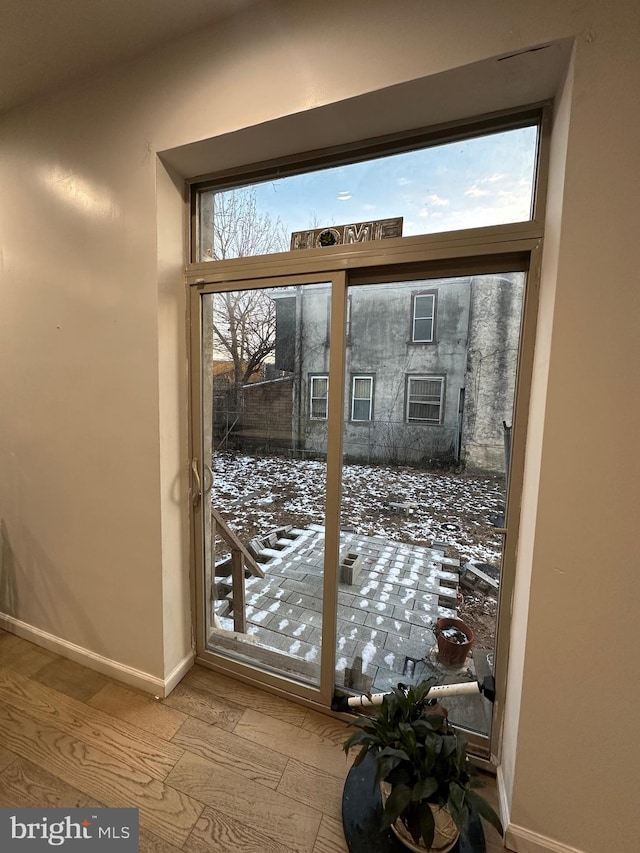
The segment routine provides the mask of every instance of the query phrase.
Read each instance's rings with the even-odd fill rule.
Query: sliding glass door
[[[336,675],[336,689],[362,693],[379,692],[432,677],[440,684],[479,681],[493,674],[510,448],[525,281],[523,271],[392,281],[350,287],[344,389]],[[480,692],[446,699],[452,720],[485,736],[490,732],[492,706]]]
[[[508,591],[513,566],[504,569],[503,548],[509,515],[510,465],[526,277],[522,260],[512,262],[479,260],[477,271],[415,275],[400,262],[377,273],[370,268],[214,283],[192,290],[194,436],[193,501],[198,574],[198,660],[326,708],[336,695],[357,696],[432,677],[440,684],[482,684],[495,673],[498,602]],[[486,741],[491,731],[492,703],[479,690],[446,700],[452,720]]]
[[[198,380],[196,390],[200,414],[196,430],[198,449],[193,466],[201,497],[195,498],[202,571],[199,584],[201,617],[200,640],[203,655],[260,679],[285,681],[293,692],[320,700],[322,655],[325,632],[324,601],[326,550],[335,540],[335,522],[327,523],[327,485],[330,370],[339,367],[340,357],[332,355],[331,304],[335,276],[322,280],[304,276],[259,286],[237,286],[198,293],[193,306],[197,319]],[[322,696],[326,702],[332,689],[327,679]],[[330,665],[331,643],[323,654]],[[339,455],[334,453],[334,469],[339,465]],[[337,495],[332,496],[332,506],[338,508]]]

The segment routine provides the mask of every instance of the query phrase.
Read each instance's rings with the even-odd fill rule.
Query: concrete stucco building
[[[463,462],[469,469],[504,472],[503,421],[511,426],[524,284],[523,274],[503,274],[398,282],[349,289],[346,334],[347,352],[343,447],[345,459],[373,463],[412,464],[425,467]],[[326,453],[327,401],[330,348],[329,321],[329,287],[315,286],[273,293],[276,306],[276,368],[290,372],[293,378],[292,446],[303,454]],[[279,347],[281,338],[296,344]]]
[[[632,648],[622,652],[605,629],[609,620],[635,625],[640,577],[634,570],[640,502],[637,444],[640,290],[637,286],[638,175],[640,12],[636,0],[565,2],[407,0],[318,4],[277,1],[234,5],[228,16],[212,25],[203,4],[182,3],[176,13],[193,28],[171,26],[151,42],[129,38],[121,19],[110,29],[95,25],[118,49],[96,52],[82,30],[85,15],[46,17],[47,4],[23,19],[24,3],[9,3],[1,38],[34,56],[32,62],[10,60],[2,76],[6,111],[0,118],[0,530],[0,625],[154,693],[168,691],[192,661],[189,553],[184,178],[304,151],[554,99],[545,229],[511,633],[508,683],[498,781],[509,847],[522,853],[631,853],[637,849],[634,803],[640,749],[636,726],[640,695]],[[91,54],[102,66],[84,64],[58,76],[45,69],[40,87],[30,85],[37,56],[58,43],[65,62]],[[140,0],[129,5],[144,31],[155,33],[161,5]],[[13,39],[22,19],[32,30],[23,41]],[[601,698],[612,714],[602,717]]]

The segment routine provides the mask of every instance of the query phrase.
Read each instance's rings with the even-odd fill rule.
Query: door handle
[[[198,466],[198,459],[192,459],[191,466],[196,486],[192,493],[192,504],[194,508],[197,508],[200,504],[202,494],[201,487],[201,481]]]

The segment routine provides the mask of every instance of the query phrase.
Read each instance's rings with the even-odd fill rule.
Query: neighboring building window
[[[443,403],[444,377],[424,376],[408,376],[406,418],[408,422],[418,422],[438,424],[442,423]]]
[[[436,299],[436,293],[431,293],[415,294],[412,301],[413,305],[412,328],[412,342],[420,343],[433,342],[434,338]]]
[[[315,419],[326,420],[328,415],[328,376],[312,376],[310,379],[310,418]]]
[[[351,420],[360,422],[372,420],[373,391],[373,377],[369,376],[355,375],[352,380],[352,395]]]

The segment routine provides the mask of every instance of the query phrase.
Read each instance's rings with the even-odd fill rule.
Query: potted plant
[[[352,747],[361,747],[354,763],[359,764],[369,753],[376,762],[376,781],[381,784],[384,807],[382,829],[390,827],[405,845],[416,851],[448,851],[456,844],[459,833],[465,831],[470,814],[476,814],[486,819],[502,834],[502,827],[495,810],[474,790],[481,786],[467,755],[467,744],[464,738],[450,727],[445,710],[440,706],[431,704],[428,695],[436,680],[431,678],[409,688],[399,687],[384,696],[382,704],[374,707],[372,715],[362,715],[352,724],[360,729],[346,740],[343,747],[347,754]]]
[[[459,667],[463,665],[474,641],[474,635],[472,630],[466,623],[456,618],[441,617],[437,619],[436,624],[432,627],[438,646],[438,658],[445,665]]]

